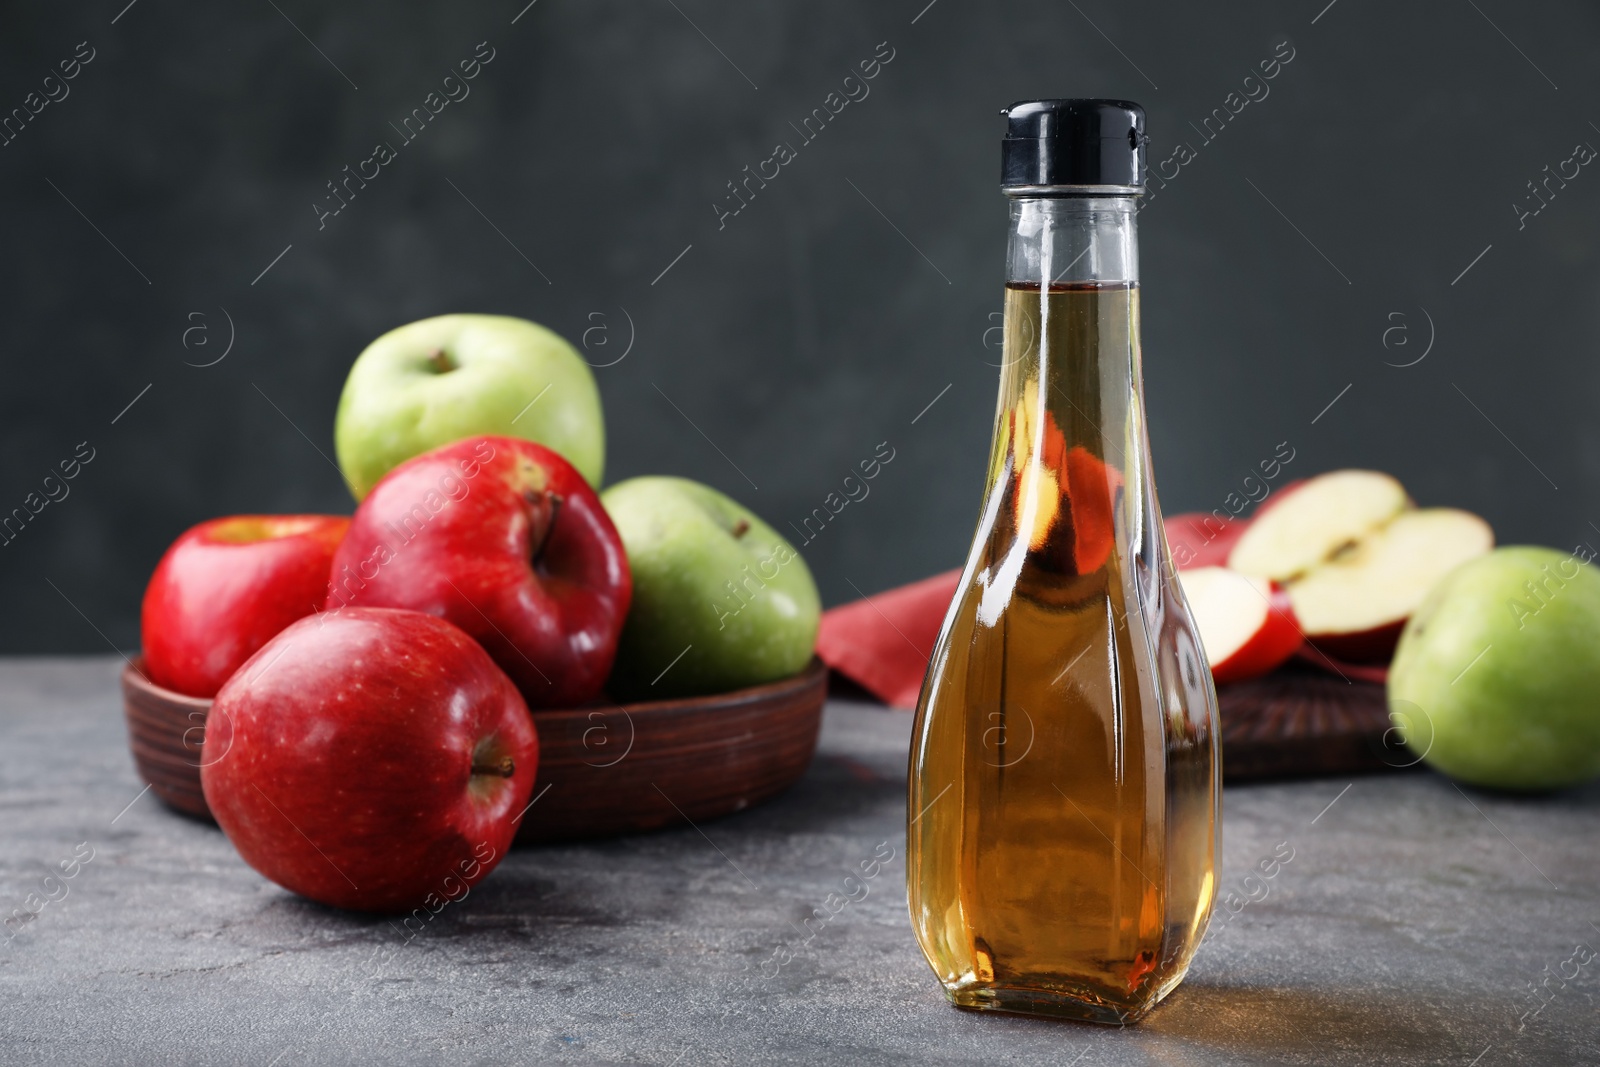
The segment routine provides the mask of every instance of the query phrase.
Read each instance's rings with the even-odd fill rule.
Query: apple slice
[[[1283,588],[1268,579],[1246,575],[1215,565],[1179,571],[1179,578],[1197,626],[1214,679],[1218,684],[1250,678],[1269,672],[1290,657],[1303,641],[1288,597]]]
[[[1391,656],[1403,625],[1435,584],[1455,567],[1490,551],[1494,542],[1492,530],[1484,520],[1468,512],[1447,507],[1407,511],[1321,566],[1288,585],[1288,595],[1306,636],[1315,648],[1340,658],[1356,662],[1383,662]]]
[[[1410,505],[1405,490],[1394,477],[1376,471],[1339,470],[1314,477],[1285,492],[1259,512],[1231,551],[1226,565],[1237,571],[1284,582],[1307,572],[1391,520]]]

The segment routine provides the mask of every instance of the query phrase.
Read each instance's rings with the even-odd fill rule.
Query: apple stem
[[[438,373],[446,373],[455,369],[455,365],[443,348],[435,348],[429,355],[430,362]]]
[[[482,764],[473,764],[470,771],[474,776],[481,775],[488,775],[509,778],[513,776],[515,768],[513,759],[508,755],[495,764],[490,765]]]
[[[750,530],[750,524],[748,520],[741,518],[736,522],[731,531],[732,535],[735,539],[741,538]]]

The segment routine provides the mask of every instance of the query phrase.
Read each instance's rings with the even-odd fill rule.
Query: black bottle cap
[[[1013,195],[1028,193],[1082,195],[1129,195],[1141,192],[1146,177],[1146,140],[1144,111],[1136,102],[1101,99],[1047,99],[1017,102],[1000,112],[1009,119],[1002,155],[1002,189]]]

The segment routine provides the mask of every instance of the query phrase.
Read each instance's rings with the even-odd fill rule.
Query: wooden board
[[[1224,778],[1231,782],[1308,777],[1404,769],[1417,764],[1416,757],[1402,746],[1388,719],[1384,684],[1352,677],[1348,683],[1338,676],[1293,660],[1268,676],[1219,687],[1218,694],[1224,752]],[[833,696],[853,701],[878,702],[878,697],[838,671],[831,672],[830,691]],[[1372,670],[1338,665],[1356,673]]]
[[[1391,727],[1383,684],[1341,677],[1292,661],[1267,676],[1218,687],[1224,759],[1224,779],[1230,781],[1346,774],[1402,769],[1417,764]]]

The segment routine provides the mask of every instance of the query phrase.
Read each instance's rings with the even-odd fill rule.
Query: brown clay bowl
[[[534,715],[541,751],[533,802],[520,821],[517,840],[522,843],[618,835],[726,815],[773,796],[800,778],[815,751],[827,689],[827,669],[815,657],[802,673],[781,681],[712,696],[539,712]],[[142,675],[142,658],[123,670],[122,684],[131,750],[138,772],[161,800],[181,812],[210,819],[199,779],[205,720],[211,700],[185,696],[157,686]]]

